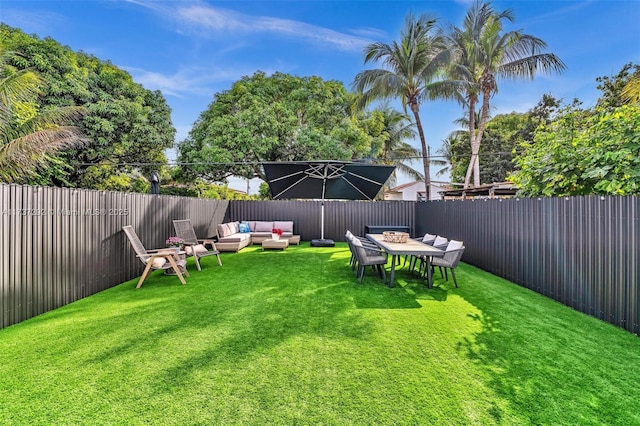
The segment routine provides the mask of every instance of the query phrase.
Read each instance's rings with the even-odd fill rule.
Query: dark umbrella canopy
[[[306,162],[288,162],[264,163],[263,165],[273,199],[322,199],[372,200],[394,170],[395,166],[389,166],[333,161],[310,161]]]

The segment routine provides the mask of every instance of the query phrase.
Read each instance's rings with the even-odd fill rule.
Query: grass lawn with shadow
[[[89,425],[190,424],[460,425],[604,425],[640,425],[640,339],[634,335],[464,263],[457,268],[459,288],[435,274],[433,290],[403,269],[398,270],[396,287],[390,289],[369,269],[361,286],[348,265],[350,254],[345,243],[322,249],[305,243],[280,251],[264,251],[253,245],[237,253],[222,253],[222,268],[214,257],[200,259],[204,269],[198,273],[191,258],[186,286],[175,278],[155,271],[138,290],[136,279],[0,331],[0,425],[59,424]]]

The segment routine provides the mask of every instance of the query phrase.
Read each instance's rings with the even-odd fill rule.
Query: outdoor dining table
[[[395,267],[398,262],[398,256],[405,255],[421,256],[425,257],[426,261],[427,279],[428,287],[432,289],[432,278],[430,262],[430,256],[443,257],[445,252],[432,246],[426,244],[409,238],[406,243],[396,243],[385,241],[383,234],[366,234],[366,237],[380,248],[384,250],[387,254],[392,256],[390,275],[389,287],[394,287],[395,271]]]

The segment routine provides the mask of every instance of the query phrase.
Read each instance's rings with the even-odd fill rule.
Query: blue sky
[[[362,49],[373,41],[390,42],[398,38],[406,13],[430,13],[444,25],[460,25],[470,1],[250,1],[48,0],[1,0],[0,18],[4,23],[40,37],[50,37],[76,51],[81,50],[113,63],[131,74],[136,81],[148,89],[161,90],[172,110],[173,123],[177,130],[177,141],[184,139],[201,112],[207,108],[215,93],[228,89],[235,80],[260,70],[269,74],[276,71],[303,76],[317,75],[327,80],[340,80],[349,88],[354,76],[364,69]],[[540,76],[529,82],[499,81],[499,93],[492,99],[493,114],[528,111],[547,92],[568,102],[577,97],[591,107],[599,96],[595,77],[615,74],[628,62],[640,63],[640,1],[494,1],[497,10],[512,8],[517,18],[510,29],[521,29],[546,41],[550,52],[557,54],[569,68],[560,75]],[[449,132],[457,128],[452,122],[463,114],[461,107],[453,102],[434,102],[421,105],[421,116],[432,155]]]

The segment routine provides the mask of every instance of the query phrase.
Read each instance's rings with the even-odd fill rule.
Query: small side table
[[[267,239],[262,242],[262,250],[269,249],[278,249],[285,250],[289,245],[289,243],[287,239],[283,239],[275,240],[271,239]]]

